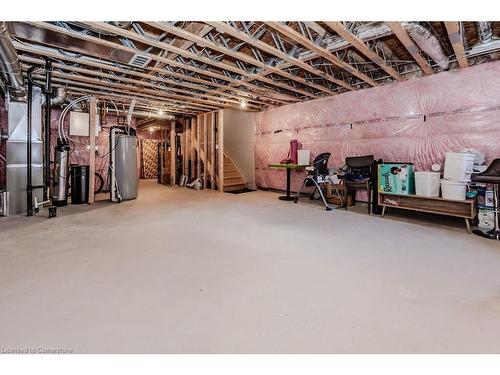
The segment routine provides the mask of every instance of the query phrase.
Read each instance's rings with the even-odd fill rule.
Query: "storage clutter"
[[[473,167],[475,162],[482,158],[468,150],[463,151],[465,152],[447,152],[445,158],[444,173],[444,177],[441,182],[442,197],[446,199],[458,200],[462,200],[466,199],[467,187],[470,181],[471,176],[473,172]]]

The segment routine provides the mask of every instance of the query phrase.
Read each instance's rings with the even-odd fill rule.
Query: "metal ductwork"
[[[420,24],[415,22],[404,22],[401,24],[420,49],[424,52],[443,69],[449,69],[449,64],[448,58],[445,54],[438,40],[430,31]],[[357,37],[366,42],[388,36],[394,33],[387,24],[382,23],[376,25],[362,26],[353,32]],[[331,52],[338,51],[347,48],[350,44],[341,38],[326,38],[323,42],[324,48]],[[312,53],[309,52],[299,55],[302,58],[306,58]]]
[[[162,114],[151,112],[140,111],[134,110],[132,114],[133,114],[134,117],[143,118],[151,118],[161,120],[175,120],[175,116],[167,114]]]
[[[500,39],[493,37],[491,22],[486,22],[477,22],[476,25],[477,34],[480,41],[472,47],[467,53],[467,57],[471,57],[481,55],[492,53],[500,50]]]
[[[449,59],[445,54],[438,39],[427,29],[419,23],[409,22],[405,22],[401,24],[407,32],[421,50],[427,54],[439,67],[445,70],[449,68]]]
[[[62,104],[66,101],[67,95],[66,90],[61,87],[57,87],[54,90],[52,98],[51,96],[50,104],[53,106],[61,105]],[[45,103],[45,99],[44,99],[42,104],[44,105]]]
[[[489,42],[493,38],[493,34],[491,24],[490,22],[478,22],[477,21],[476,26],[478,37],[480,39],[480,43],[485,43]]]
[[[0,67],[5,84],[8,88],[11,96],[17,98],[23,98],[26,94],[24,81],[21,64],[7,29],[6,22],[0,22]]]

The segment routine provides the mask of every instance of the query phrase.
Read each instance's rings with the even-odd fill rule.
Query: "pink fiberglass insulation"
[[[500,155],[500,60],[460,70],[440,73],[422,78],[300,103],[267,110],[256,115],[256,180],[259,187],[284,189],[286,176],[284,170],[271,169],[266,166],[271,163],[277,163],[286,157],[291,139],[298,139],[304,149],[311,149],[311,158],[322,152],[331,152],[329,167],[341,167],[346,157],[371,154],[386,161],[413,162],[417,170],[428,170],[434,162],[443,165],[446,152],[473,148],[487,154],[487,162]],[[292,179],[292,190],[297,190],[303,179],[304,172],[294,172]]]

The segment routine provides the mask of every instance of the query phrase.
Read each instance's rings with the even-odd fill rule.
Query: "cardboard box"
[[[343,185],[339,184],[333,184],[329,183],[326,185],[325,192],[325,197],[329,203],[331,203],[335,205],[338,205],[345,204],[344,192]],[[352,194],[349,194],[347,198],[348,204],[348,206],[352,206],[353,204]],[[334,189],[336,188],[337,190]]]
[[[406,195],[415,194],[415,189],[414,168],[413,164],[407,163],[403,164],[397,163],[385,163],[383,164],[379,164],[378,169],[378,191],[384,193],[388,193],[402,195]]]

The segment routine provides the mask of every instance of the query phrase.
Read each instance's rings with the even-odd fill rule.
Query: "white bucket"
[[[470,181],[471,175],[473,171],[473,166],[475,158],[475,155],[468,153],[453,153],[449,152],[451,153],[446,153],[444,169],[444,179],[450,180],[466,182]]]
[[[434,172],[420,171],[414,173],[415,177],[415,181],[416,195],[430,197],[438,197],[440,189],[440,172]]]
[[[442,179],[441,182],[441,190],[443,199],[458,200],[466,200],[466,191],[467,183],[463,182],[453,181]]]

